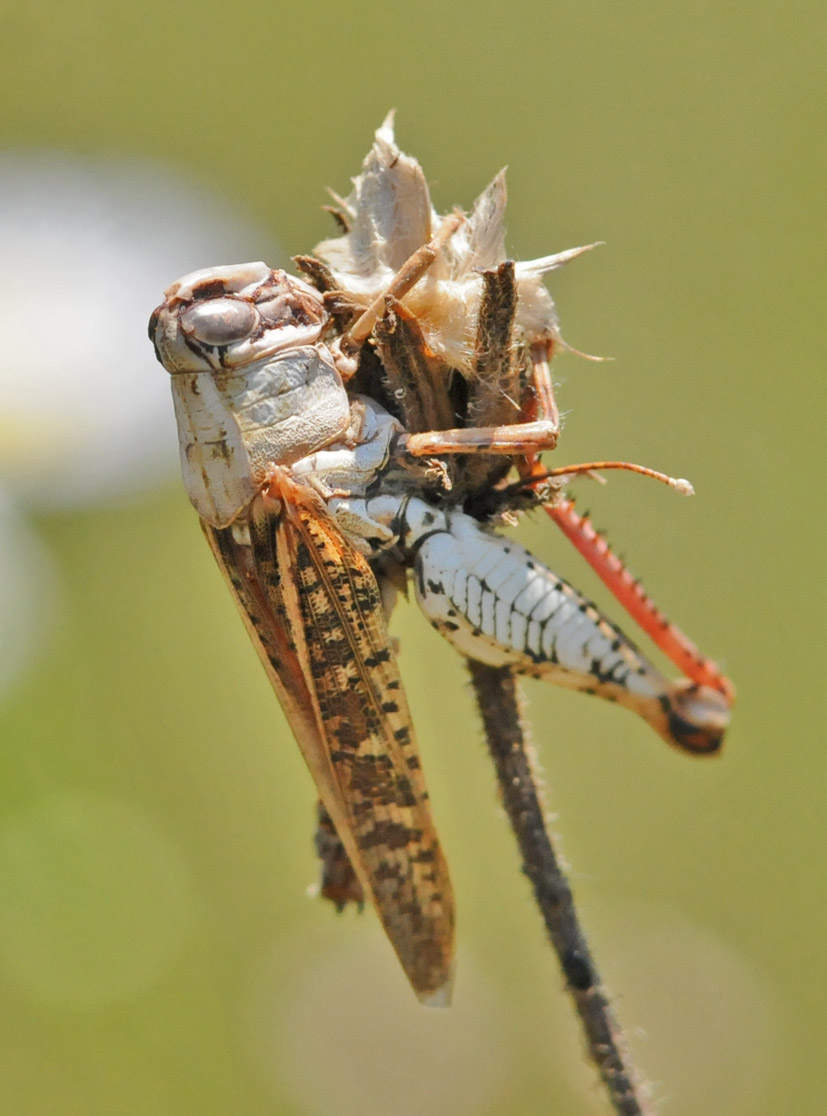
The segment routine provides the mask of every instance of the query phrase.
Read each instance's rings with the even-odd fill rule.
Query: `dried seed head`
[[[440,216],[433,207],[424,175],[418,161],[400,151],[395,142],[392,113],[377,131],[373,145],[347,199],[337,199],[349,229],[342,236],[321,242],[313,253],[327,264],[336,283],[364,307],[381,294],[408,258],[440,232],[445,222],[456,218],[456,213]],[[484,191],[444,245],[433,265],[403,299],[405,306],[415,315],[432,350],[467,376],[473,376],[472,360],[483,288],[481,271],[495,268],[506,260],[503,223],[507,196],[504,171],[500,171]],[[515,265],[518,298],[515,322],[515,342],[528,344],[539,339],[561,341],[555,305],[543,282],[544,275],[593,247],[589,245]]]

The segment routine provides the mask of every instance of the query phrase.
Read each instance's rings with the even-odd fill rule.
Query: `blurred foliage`
[[[567,339],[577,348],[616,356],[611,366],[562,357],[555,367],[567,420],[559,460],[625,456],[693,479],[700,495],[691,503],[625,476],[589,493],[590,508],[652,593],[711,655],[723,657],[740,691],[734,726],[722,759],[706,763],[670,753],[629,715],[574,695],[529,688],[534,733],[585,921],[640,1061],[673,1114],[820,1112],[815,1075],[825,1018],[824,780],[827,775],[821,673],[824,531],[818,457],[825,397],[822,335],[826,9],[815,2],[668,5],[443,3],[175,4],[46,3],[4,7],[1,145],[142,156],[182,169],[270,229],[289,254],[307,250],[327,232],[323,187],[345,191],[388,107],[397,106],[397,138],[425,167],[438,208],[469,203],[501,164],[510,164],[510,249],[523,258],[599,238],[609,245],[552,280]],[[35,524],[63,579],[64,616],[46,652],[0,708],[3,772],[0,829],[0,1091],[14,1116],[358,1113],[604,1112],[499,810],[461,665],[408,607],[396,624],[433,798],[458,891],[460,955],[455,1009],[440,1014],[417,1007],[370,915],[337,917],[303,894],[313,878],[311,784],[174,476],[167,487],[104,509],[39,517]],[[521,536],[561,572],[605,601],[548,523],[534,522]],[[122,339],[146,350],[146,376],[163,376],[143,336]]]

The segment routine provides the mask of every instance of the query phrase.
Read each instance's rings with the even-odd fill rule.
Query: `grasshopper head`
[[[164,302],[151,315],[149,333],[158,359],[171,374],[219,371],[257,361],[287,348],[315,344],[327,324],[328,316],[319,293],[301,280],[257,262],[195,271],[175,282],[166,290]]]

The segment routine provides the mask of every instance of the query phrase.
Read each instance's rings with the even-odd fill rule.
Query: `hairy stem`
[[[654,1111],[648,1089],[632,1065],[626,1042],[601,981],[574,905],[572,893],[549,835],[533,769],[531,752],[523,725],[516,679],[509,669],[492,667],[469,659],[468,664],[490,751],[495,765],[504,805],[517,840],[523,861],[523,870],[531,882],[536,900],[585,1033],[589,1055],[599,1071],[615,1111],[623,1116],[653,1116]]]

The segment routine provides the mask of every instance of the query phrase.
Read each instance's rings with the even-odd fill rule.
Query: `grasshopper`
[[[318,845],[326,869],[325,894],[338,903],[369,897],[416,994],[424,1004],[448,1003],[453,970],[454,908],[449,874],[433,822],[410,714],[387,625],[394,585],[410,573],[417,601],[429,622],[467,658],[603,696],[638,712],[671,744],[698,754],[716,751],[727,722],[730,697],[721,674],[705,659],[706,679],[667,680],[590,602],[515,542],[497,533],[496,522],[530,506],[565,507],[555,477],[595,468],[595,463],[545,473],[536,454],[557,444],[558,420],[547,362],[562,339],[542,276],[585,248],[520,265],[505,260],[501,240],[504,182],[500,175],[468,214],[435,215],[418,164],[399,153],[386,121],[351,198],[339,207],[345,234],[298,261],[312,284],[258,262],[196,271],[169,286],[149,325],[157,357],[171,375],[185,487],[313,777],[321,800]]]

